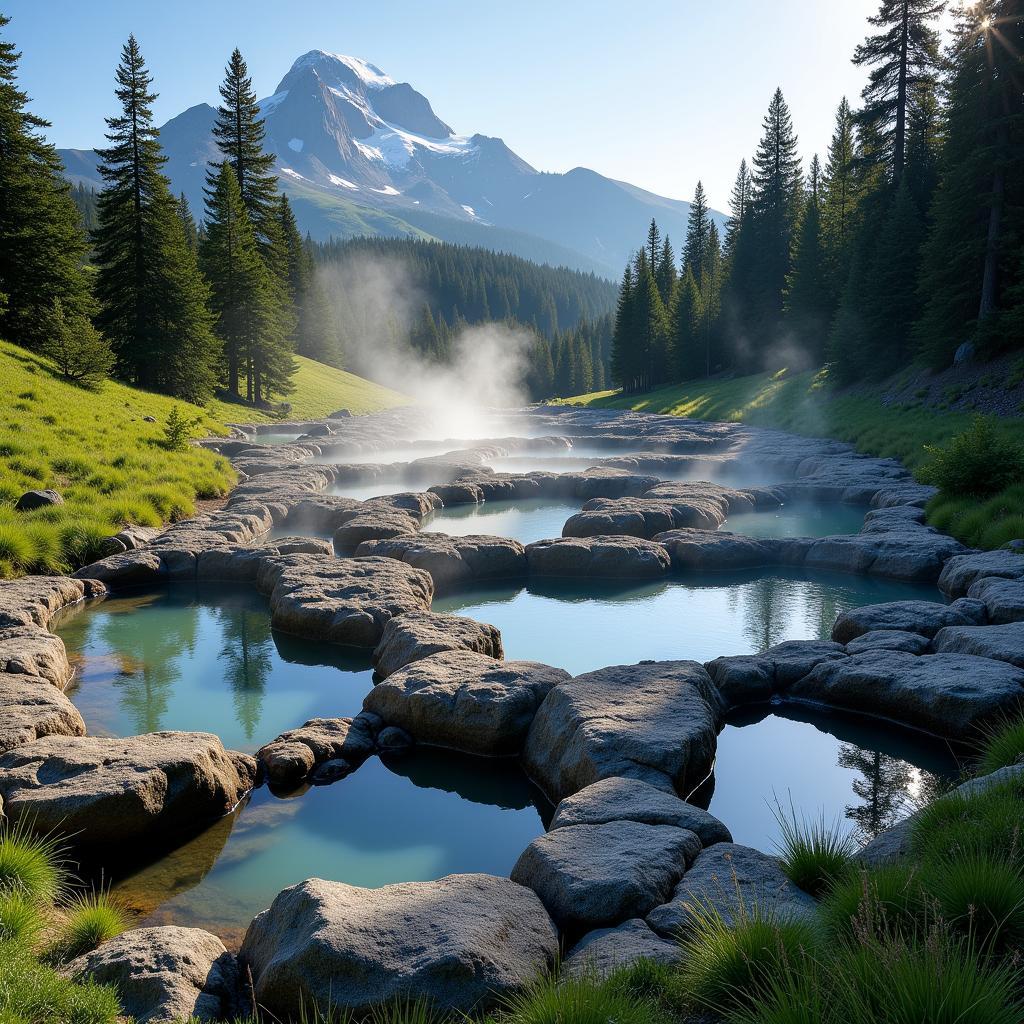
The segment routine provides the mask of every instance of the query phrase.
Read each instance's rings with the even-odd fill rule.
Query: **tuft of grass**
[[[1002,768],[1019,764],[1024,762],[1024,716],[1006,717],[986,727],[975,767],[976,773],[980,776],[988,775]]]
[[[846,833],[839,821],[827,822],[823,814],[817,819],[798,819],[792,804],[788,815],[777,803],[773,811],[779,826],[779,838],[776,842],[777,851],[782,861],[784,871],[795,885],[817,898],[846,873],[858,847],[851,836]]]
[[[54,836],[35,836],[26,825],[19,824],[14,826],[0,826],[0,891],[17,891],[40,904],[51,904],[57,899],[65,878],[62,846]]]
[[[500,1019],[504,1024],[620,1024],[668,1024],[668,1017],[652,1002],[644,999],[613,983],[586,976],[557,978],[553,975],[539,979],[522,992],[503,1001]],[[373,1024],[405,1024],[404,1017],[401,1022],[381,1021]]]
[[[37,940],[44,928],[44,922],[39,903],[17,888],[0,892],[0,949],[5,944],[22,948],[30,948]]]
[[[64,909],[61,922],[48,952],[48,959],[62,964],[94,949],[104,942],[114,938],[128,927],[129,920],[122,908],[105,893],[87,892],[74,895]]]
[[[712,905],[692,907],[692,931],[684,941],[680,972],[681,984],[696,1003],[718,1012],[743,1006],[765,991],[767,980],[800,964],[817,950],[821,938],[816,928],[804,920],[780,917],[755,907],[741,908],[736,920],[730,925]]]
[[[921,885],[917,868],[909,864],[893,863],[874,868],[851,871],[831,887],[825,895],[820,908],[822,922],[828,934],[836,939],[848,940],[856,936],[912,935],[917,931],[924,907]]]

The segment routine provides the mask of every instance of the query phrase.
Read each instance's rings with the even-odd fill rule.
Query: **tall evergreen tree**
[[[736,246],[736,240],[749,207],[751,195],[751,181],[749,168],[746,159],[742,159],[730,198],[730,218],[726,228],[724,251],[725,258],[730,261]]]
[[[697,283],[691,268],[686,265],[678,282],[671,311],[669,348],[671,352],[674,375],[681,380],[691,380],[703,375],[705,371],[705,362],[699,341],[702,317],[700,296]]]
[[[823,175],[821,205],[821,241],[832,304],[836,305],[848,275],[861,185],[861,176],[857,164],[857,150],[855,120],[848,102],[844,96],[838,108]]]
[[[637,372],[634,332],[634,313],[635,283],[633,271],[633,261],[629,260],[624,270],[617,301],[614,321],[610,369],[613,382],[627,392],[635,390],[639,376]]]
[[[699,285],[700,303],[700,340],[703,351],[704,363],[704,374],[709,377],[713,371],[716,361],[715,346],[715,328],[721,312],[721,296],[723,273],[723,262],[720,238],[717,226],[713,221],[709,221],[708,236],[706,250],[700,271]]]
[[[88,249],[80,224],[80,219],[55,150],[40,134],[49,123],[27,111],[28,96],[17,87],[17,68],[20,55],[11,43],[0,38],[0,297],[0,334],[12,342],[37,347],[46,341],[47,313],[58,299],[68,317],[84,316],[93,310],[89,284],[83,265]],[[0,13],[0,30],[6,27],[10,20]]]
[[[668,352],[667,321],[665,311],[645,249],[640,249],[634,268],[633,323],[637,379],[636,390],[648,390],[668,379]]]
[[[908,111],[910,100],[916,89],[933,85],[938,61],[938,37],[935,22],[945,6],[944,0],[882,0],[877,14],[869,18],[869,23],[878,30],[857,47],[853,59],[856,65],[870,67],[869,80],[862,93],[864,105],[858,116],[859,123],[869,131],[877,147],[875,156],[887,166],[893,182],[898,182],[903,175],[906,159]]]
[[[675,263],[675,257],[668,235],[664,239],[656,271],[656,281],[662,301],[667,307],[671,303],[677,278],[677,271]]]
[[[107,119],[109,147],[99,151],[105,188],[99,197],[95,245],[98,268],[96,291],[101,307],[96,322],[114,346],[120,372],[127,380],[200,403],[211,393],[218,352],[206,303],[208,295],[193,253],[189,250],[175,200],[161,171],[164,161],[153,125],[151,79],[133,35],[123,49],[116,75],[121,114]]]
[[[706,259],[709,233],[711,223],[705,193],[701,181],[698,181],[690,207],[688,217],[687,233],[682,257],[684,265],[690,269],[695,278],[699,278]]]
[[[181,223],[187,246],[194,253],[198,251],[199,238],[197,226],[192,214],[186,195],[182,192],[177,201],[177,212]]]

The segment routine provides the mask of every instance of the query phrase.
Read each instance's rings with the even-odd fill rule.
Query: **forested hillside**
[[[839,382],[883,378],[915,361],[939,369],[959,358],[986,358],[1024,346],[1024,111],[1020,60],[1024,47],[1024,18],[1017,0],[985,0],[960,6],[950,46],[941,51],[938,25],[944,5],[930,0],[882,1],[868,37],[853,53],[853,63],[868,69],[868,80],[858,108],[840,100],[828,153],[804,164],[792,116],[781,89],[772,96],[754,159],[741,161],[732,197],[731,218],[723,239],[708,216],[699,182],[680,264],[654,224],[624,273],[616,315],[613,378],[626,392],[719,374],[830,365],[829,378]]]

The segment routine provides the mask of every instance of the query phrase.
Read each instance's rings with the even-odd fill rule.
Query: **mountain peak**
[[[375,90],[387,88],[397,83],[376,66],[361,58],[316,49],[307,52],[295,60],[288,74],[312,68],[328,86],[341,84],[354,85],[353,78],[367,90]]]

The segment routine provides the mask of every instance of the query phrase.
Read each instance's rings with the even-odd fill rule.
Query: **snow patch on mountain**
[[[393,196],[397,196],[401,194],[398,190],[391,186],[386,186],[383,188],[372,188],[371,191],[384,195]]]
[[[359,186],[356,184],[346,179],[340,177],[334,174],[329,174],[329,179],[332,184],[351,190],[359,190]]]
[[[372,89],[381,89],[396,84],[394,79],[387,75],[377,67],[361,58],[329,52],[322,50],[313,50],[299,58],[293,65],[293,70],[303,68],[311,65],[315,67],[328,61],[335,61],[342,64],[355,74],[365,87]]]

